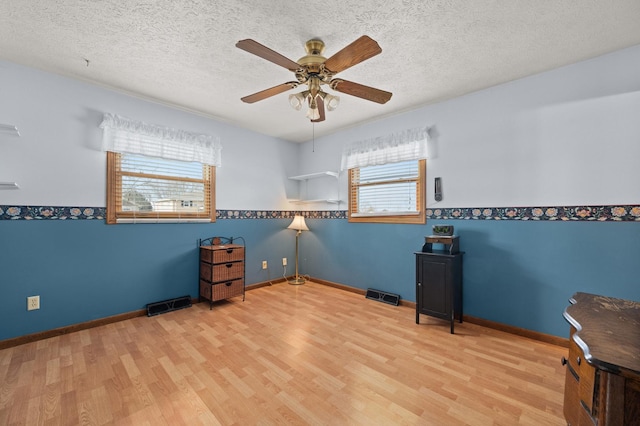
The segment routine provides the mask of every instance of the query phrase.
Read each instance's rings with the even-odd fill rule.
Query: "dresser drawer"
[[[212,282],[227,281],[242,278],[244,273],[244,262],[231,262],[220,264],[210,264],[205,262],[201,262],[200,269],[200,278]]]
[[[575,329],[571,328],[569,340],[569,348],[568,363],[571,367],[579,376],[580,370],[580,366],[583,359],[583,355],[582,351],[577,344],[573,339],[575,333]]]
[[[572,369],[568,363],[566,363],[566,371],[565,382],[564,399],[563,412],[568,425],[579,425],[580,411],[582,408],[579,402],[579,383],[574,371]]]
[[[244,259],[244,247],[237,245],[227,245],[223,246],[206,246],[200,247],[200,259],[205,262],[214,264],[240,261]]]
[[[240,278],[241,279],[232,280],[213,284],[213,283],[203,280],[200,281],[200,295],[211,301],[216,301],[238,296],[243,295],[244,291],[244,279]]]
[[[571,336],[569,343],[569,354],[568,365],[578,374],[578,393],[580,405],[591,416],[594,414],[593,409],[594,394],[596,373],[596,369],[585,360],[583,352]]]

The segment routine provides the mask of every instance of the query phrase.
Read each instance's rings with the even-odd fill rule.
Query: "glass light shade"
[[[289,95],[289,102],[292,108],[296,110],[300,110],[302,107],[304,100],[304,96],[301,92],[297,94],[293,94]]]
[[[320,115],[318,110],[317,107],[315,108],[309,108],[306,114],[306,117],[312,120],[316,120],[320,118]]]
[[[291,229],[292,229],[300,231],[308,231],[309,229],[306,224],[303,216],[299,215],[295,215],[293,220],[289,226],[286,228]]]
[[[340,97],[328,94],[324,97],[324,99],[325,105],[328,111],[332,111],[336,109],[339,105],[340,101]]]

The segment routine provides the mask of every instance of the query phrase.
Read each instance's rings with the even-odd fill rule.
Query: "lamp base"
[[[287,280],[290,285],[300,285],[305,283],[305,279],[303,277],[299,276],[291,280]]]

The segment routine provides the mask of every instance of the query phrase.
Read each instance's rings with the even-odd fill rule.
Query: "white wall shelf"
[[[324,171],[320,172],[302,175],[287,177],[290,179],[294,180],[305,181],[310,179],[319,178],[327,176],[331,176],[337,178],[338,178],[338,172]]]
[[[0,189],[5,190],[5,189],[10,190],[14,190],[19,189],[19,185],[15,182],[0,182]]]
[[[16,126],[12,125],[4,124],[0,123],[0,135],[4,134],[5,135],[13,136],[17,137],[21,136]]]
[[[293,199],[289,199],[288,201],[293,204],[301,204],[322,203],[337,204],[341,203],[341,200],[335,199],[319,199],[311,200]]]
[[[339,188],[338,183],[339,173],[330,171],[322,171],[320,172],[288,177],[288,179],[294,180],[305,183],[305,192],[309,191],[307,185],[308,180],[313,179],[325,178],[327,177],[336,179],[336,193],[338,196],[338,198],[321,199],[308,199],[304,198],[298,199],[289,199],[288,202],[295,204],[327,203],[332,204],[339,204],[342,202],[339,198]],[[299,191],[302,191],[302,188],[299,188]]]

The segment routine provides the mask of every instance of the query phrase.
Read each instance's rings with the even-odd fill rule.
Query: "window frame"
[[[120,159],[122,154],[109,151],[107,153],[107,197],[106,220],[106,224],[117,224],[119,219],[129,220],[138,219],[142,221],[157,220],[158,222],[165,221],[178,222],[183,220],[187,222],[197,219],[204,219],[210,222],[216,222],[215,194],[216,170],[215,166],[202,164],[203,170],[203,182],[209,198],[208,214],[204,215],[196,212],[134,212],[122,210],[122,198],[116,195],[122,190],[122,172],[120,169]],[[207,207],[205,199],[205,213]],[[177,181],[184,180],[178,177]]]
[[[361,215],[353,216],[358,209],[357,200],[357,190],[359,186],[354,183],[354,177],[360,168],[356,167],[349,169],[348,180],[348,198],[349,196],[348,222],[355,223],[383,223],[422,224],[426,224],[426,159],[418,159],[418,176],[416,183],[416,205],[418,212],[414,214],[365,215]]]

